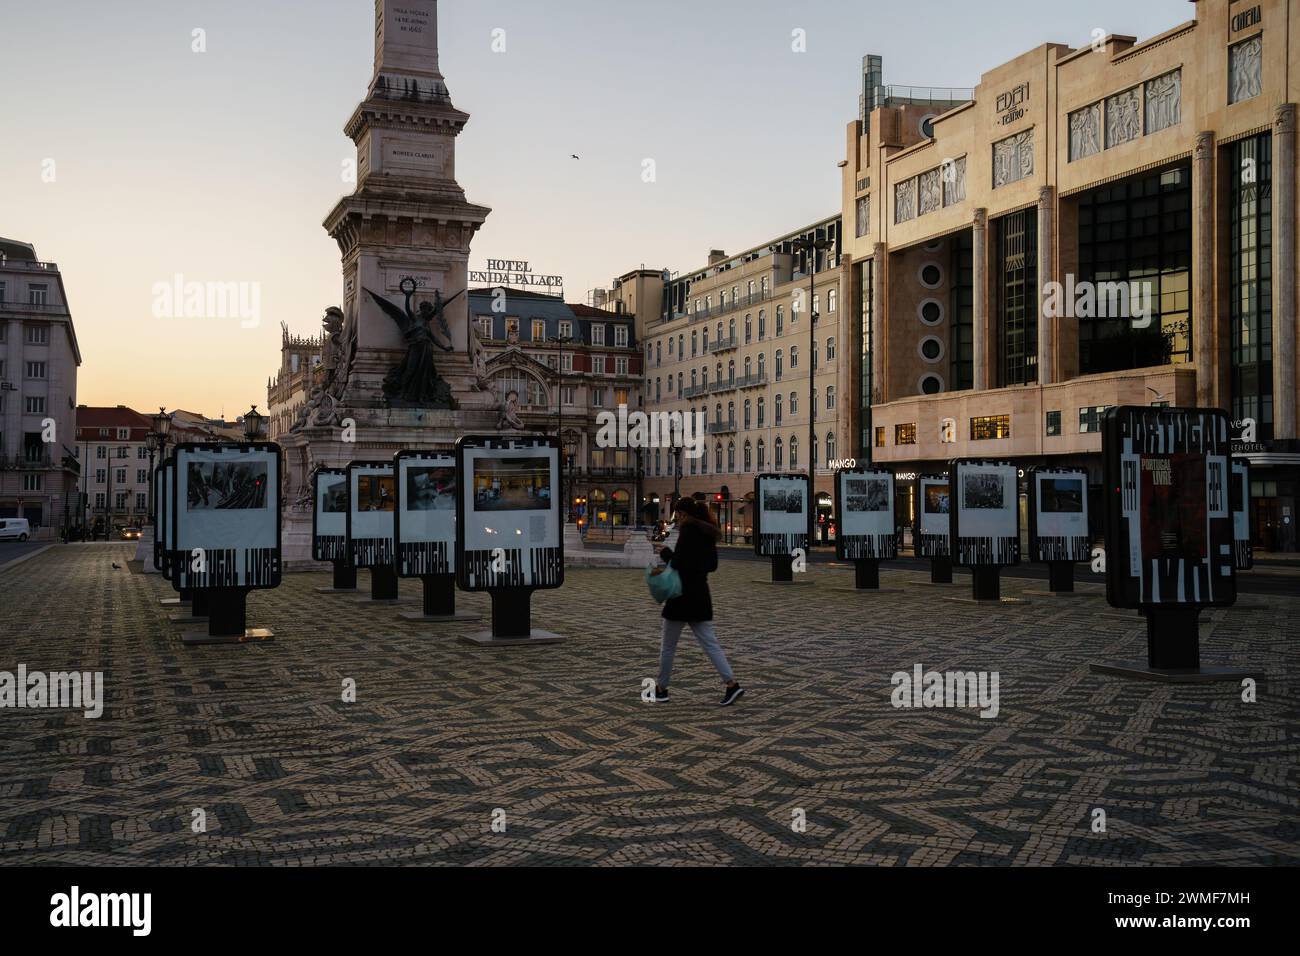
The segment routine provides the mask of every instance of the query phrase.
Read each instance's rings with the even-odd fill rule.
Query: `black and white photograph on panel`
[[[345,561],[347,557],[347,475],[344,469],[319,468],[314,474],[312,480],[314,497],[313,520],[313,558],[319,561]]]
[[[1231,447],[1227,415],[1220,409],[1122,406],[1108,410],[1103,423],[1103,463],[1109,504],[1107,511],[1107,596],[1114,607],[1170,605],[1226,606],[1236,602],[1234,531],[1229,479]]]
[[[757,525],[755,537],[755,554],[766,557],[789,557],[795,549],[806,549],[808,545],[809,519],[809,483],[805,475],[758,475],[755,490],[755,499],[757,506]]]
[[[463,590],[488,590],[513,587],[559,588],[564,580],[559,449],[555,439],[548,437],[465,436],[457,442],[456,576]]]
[[[1027,479],[1029,493],[1029,557],[1036,562],[1081,562],[1089,559],[1091,546],[1087,494],[1089,473],[1081,469],[1034,468],[1029,471]]]
[[[958,493],[952,508],[952,544],[954,564],[967,567],[1010,566],[1020,562],[1019,470],[1011,462],[956,460],[950,464],[950,474]]]
[[[398,498],[395,518],[397,576],[408,578],[452,574],[455,569],[457,474],[455,456],[449,452],[426,452],[407,450],[395,455],[396,483]]]
[[[893,472],[881,470],[845,469],[836,473],[837,517],[836,549],[839,560],[887,560],[896,558],[898,537],[895,519],[895,481]]]
[[[1250,465],[1247,459],[1235,456],[1231,461],[1230,494],[1232,508],[1236,570],[1243,571],[1253,570],[1254,565],[1254,555],[1251,528],[1251,494]]]
[[[348,510],[347,515],[347,536],[352,564],[359,568],[372,568],[392,565],[394,561],[394,517],[397,500],[394,470],[391,462],[352,462],[347,469]]]
[[[917,480],[917,500],[914,529],[914,549],[917,557],[930,558],[948,557],[951,553],[950,526],[950,480],[948,475],[920,475]]]
[[[257,444],[183,444],[176,450],[173,515],[177,557],[175,571],[178,587],[201,589],[226,588],[272,588],[279,585],[281,572],[280,499],[281,452],[277,445]]]
[[[187,509],[191,511],[260,509],[266,507],[267,495],[267,470],[264,462],[243,463],[197,462],[188,463],[187,485]]]

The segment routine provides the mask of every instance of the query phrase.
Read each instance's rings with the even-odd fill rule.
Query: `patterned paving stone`
[[[728,560],[714,579],[719,634],[748,693],[735,708],[718,708],[719,685],[700,649],[683,637],[670,706],[642,704],[639,683],[656,672],[658,616],[636,572],[573,570],[564,589],[534,596],[534,625],[566,635],[566,643],[526,649],[481,649],[457,639],[476,624],[426,626],[316,590],[325,575],[291,575],[279,590],[250,597],[250,624],[274,628],[274,643],[185,649],[157,599],[170,594],[163,580],[122,571],[131,547],[55,547],[0,574],[0,670],[103,670],[108,700],[100,720],[57,710],[0,710],[0,864],[483,865],[879,865],[1300,864],[1300,727],[1295,680],[1300,597],[1250,596],[1262,610],[1213,612],[1201,633],[1204,658],[1264,669],[1257,703],[1245,704],[1237,685],[1157,685],[1092,675],[1089,663],[1143,657],[1142,622],[1093,598],[1057,599],[1030,580],[1004,581],[1004,593],[1030,601],[991,609],[941,600],[965,590],[925,586],[923,573],[884,571],[887,594],[839,592],[850,572],[815,566],[812,588],[753,586],[759,564]],[[894,709],[890,676],[920,663],[927,669],[998,671],[1001,712],[983,720],[974,709]],[[489,612],[485,597],[461,594],[460,607]],[[341,701],[344,678],[357,681],[357,703]],[[1106,833],[1090,829],[1095,808],[1107,812]],[[206,813],[207,832],[191,832],[195,809]],[[493,832],[496,810],[505,811],[506,832]]]

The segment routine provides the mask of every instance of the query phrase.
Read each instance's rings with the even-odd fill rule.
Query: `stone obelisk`
[[[344,130],[357,146],[356,191],[338,203],[323,223],[342,253],[346,338],[355,350],[342,404],[352,408],[383,405],[383,378],[403,358],[404,346],[400,328],[363,290],[370,290],[401,306],[404,279],[415,282],[417,300],[432,299],[436,290],[446,300],[467,289],[470,241],[491,210],[469,203],[455,177],[455,141],[470,117],[454,108],[439,67],[437,0],[375,0],[375,68],[366,99],[355,109]],[[458,393],[470,374],[467,298],[462,294],[445,311],[454,350],[439,362],[439,370]]]
[[[284,563],[288,569],[311,566],[310,475],[319,467],[344,467],[351,461],[389,461],[398,450],[450,450],[460,435],[495,431],[499,417],[496,397],[480,388],[472,359],[467,297],[469,244],[491,210],[469,203],[455,178],[455,141],[470,117],[453,107],[438,62],[437,0],[376,0],[375,64],[368,92],[344,128],[357,147],[356,190],[339,201],[323,224],[342,252],[343,316],[334,328],[327,325],[323,360],[311,399],[292,431],[280,440],[285,453],[285,499],[290,505],[283,522]],[[385,386],[391,371],[410,386],[412,375],[427,375],[424,362],[412,363],[401,325],[411,326],[410,315],[437,334],[439,344],[432,354],[437,377],[448,388],[431,389],[444,397],[426,404]],[[419,311],[422,304],[435,304],[437,293],[446,304],[442,323]]]

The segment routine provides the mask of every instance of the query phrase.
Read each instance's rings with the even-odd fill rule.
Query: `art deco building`
[[[0,239],[0,517],[26,517],[36,537],[48,536],[76,519],[77,463],[73,452],[77,375],[81,357],[58,265],[40,260],[30,244]]]
[[[843,174],[845,267],[852,279],[853,456],[893,467],[909,479],[960,456],[1085,467],[1100,482],[1101,415],[1109,405],[1152,404],[1219,406],[1246,428],[1239,450],[1251,460],[1256,546],[1294,551],[1300,457],[1296,379],[1296,116],[1300,74],[1289,67],[1300,54],[1300,0],[1200,0],[1193,19],[1145,41],[1119,35],[1076,47],[1049,42],[985,73],[967,102],[942,111],[866,97],[862,116],[850,125]],[[910,514],[913,482],[904,481],[901,518]]]

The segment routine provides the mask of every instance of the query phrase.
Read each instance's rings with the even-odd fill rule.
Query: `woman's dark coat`
[[[712,621],[713,609],[706,575],[718,569],[718,556],[715,535],[695,521],[689,521],[682,524],[675,549],[664,548],[660,554],[680,575],[683,594],[666,602],[662,614],[664,619],[681,622]]]

